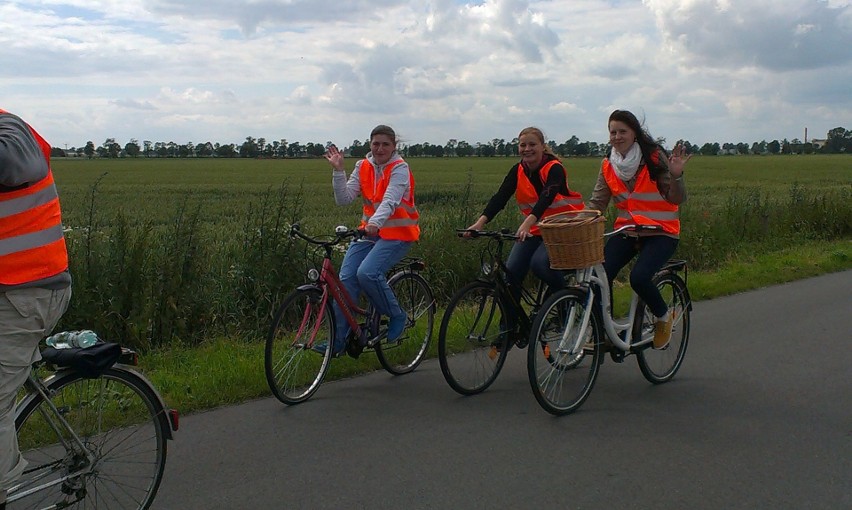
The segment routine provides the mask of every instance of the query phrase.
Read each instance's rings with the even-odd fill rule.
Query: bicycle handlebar
[[[505,228],[498,231],[490,231],[466,229],[456,229],[457,237],[464,237],[464,234],[469,233],[471,238],[486,237],[494,239],[507,240],[517,240],[518,236],[513,233],[508,229]]]
[[[290,237],[297,237],[309,243],[322,246],[332,246],[338,244],[348,238],[352,238],[356,240],[360,239],[366,235],[365,229],[353,229],[343,226],[339,226],[335,228],[335,238],[331,240],[311,237],[301,232],[300,224],[294,222],[290,229]]]
[[[657,225],[645,225],[632,224],[628,225],[625,225],[603,235],[607,236],[611,236],[623,232],[627,231],[632,232],[658,232],[663,230],[661,226]]]

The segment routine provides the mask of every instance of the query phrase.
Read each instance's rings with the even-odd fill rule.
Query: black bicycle
[[[534,293],[522,286],[513,293],[504,259],[505,245],[515,242],[519,238],[507,229],[496,231],[480,231],[459,229],[457,233],[460,237],[469,232],[471,239],[488,239],[480,254],[481,276],[463,287],[452,297],[445,311],[440,328],[438,343],[438,356],[442,372],[449,385],[460,394],[471,395],[482,392],[494,382],[503,366],[508,352],[513,345],[522,348],[526,347],[534,318],[546,296],[547,285],[540,281]]]

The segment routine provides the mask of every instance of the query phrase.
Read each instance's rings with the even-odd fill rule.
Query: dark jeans
[[[630,274],[630,284],[633,289],[657,317],[661,317],[665,315],[668,309],[666,304],[659,291],[652,281],[652,277],[669,260],[676,250],[679,240],[663,235],[646,236],[638,238],[621,235],[617,235],[610,238],[606,244],[604,251],[605,262],[604,267],[611,286],[619,271],[626,265],[638,254],[637,260]]]
[[[521,293],[521,287],[527,274],[531,269],[533,274],[548,285],[547,295],[565,286],[564,271],[551,269],[549,257],[541,236],[531,236],[523,241],[514,244],[506,261],[513,295],[516,301],[520,303]],[[517,310],[506,310],[510,324],[515,324]]]

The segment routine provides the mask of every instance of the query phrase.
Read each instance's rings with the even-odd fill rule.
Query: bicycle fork
[[[556,347],[556,352],[561,355],[575,356],[582,350],[584,345],[591,318],[594,296],[592,292],[588,292],[585,305],[583,311],[579,311],[577,306],[572,306],[567,316],[561,320],[560,328],[562,331],[560,339]],[[575,326],[579,313],[583,313],[580,322],[579,327]],[[558,309],[557,314],[563,314]]]

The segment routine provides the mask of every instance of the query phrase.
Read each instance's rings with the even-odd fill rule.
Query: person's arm
[[[492,196],[483,212],[475,222],[466,229],[468,230],[482,230],[486,224],[504,208],[515,192],[517,185],[517,165],[514,165],[504,179],[498,191]],[[464,235],[468,237],[469,233]]]
[[[368,221],[368,224],[381,228],[393,212],[400,204],[402,200],[410,191],[410,169],[407,163],[402,163],[395,166],[392,171],[387,188],[383,196],[382,201]]]
[[[517,173],[517,165],[513,166],[505,177],[498,191],[491,197],[482,214],[486,219],[486,223],[495,217],[499,212],[503,210],[516,191],[518,182]]]
[[[530,215],[535,217],[534,221],[538,221],[544,213],[552,204],[559,192],[563,190],[567,190],[566,173],[563,165],[554,165],[550,170],[548,174],[547,181],[543,184],[541,192],[539,194],[539,198],[532,210]]]
[[[351,175],[347,178],[345,170],[333,169],[333,177],[332,181],[335,200],[337,205],[346,205],[350,203],[360,196],[360,178],[359,176],[361,161],[359,161]]]
[[[586,206],[589,209],[597,210],[603,213],[609,205],[612,195],[611,191],[602,172],[600,172],[591,196]]]
[[[10,114],[0,114],[0,186],[7,188],[15,188],[44,179],[48,172],[48,163],[29,126],[17,116]]]
[[[676,178],[668,171],[660,175],[657,181],[657,188],[663,198],[670,203],[677,205],[684,203],[687,199],[687,194],[685,185],[683,179],[683,175]]]
[[[660,194],[669,202],[676,205],[684,203],[687,199],[686,188],[683,179],[684,169],[686,164],[692,155],[686,153],[685,149],[682,144],[677,144],[673,150],[671,155],[662,160],[667,170],[658,178],[657,185]]]

